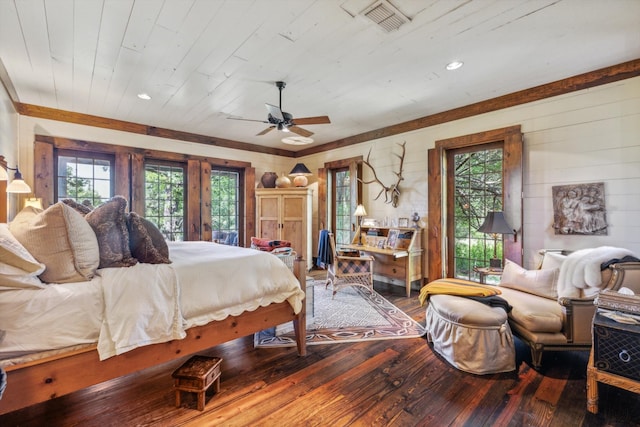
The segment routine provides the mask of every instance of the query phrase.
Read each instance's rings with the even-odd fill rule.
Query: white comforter
[[[0,357],[14,356],[24,352],[42,351],[98,341],[100,360],[149,344],[184,338],[186,329],[277,302],[288,301],[296,314],[301,310],[304,293],[292,272],[275,256],[264,252],[206,242],[171,242],[169,246],[172,264],[140,264],[127,268],[111,268],[99,270],[99,275],[89,282],[47,286],[47,288],[0,292],[0,323],[7,332],[4,340],[0,345]]]

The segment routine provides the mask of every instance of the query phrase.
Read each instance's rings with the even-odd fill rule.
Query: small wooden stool
[[[180,408],[181,402],[181,391],[197,393],[197,409],[203,412],[205,405],[205,394],[210,385],[215,382],[215,392],[220,392],[220,379],[221,371],[220,367],[222,360],[221,358],[196,355],[187,360],[183,365],[173,372],[172,376],[174,379],[174,387],[176,395],[176,406]]]

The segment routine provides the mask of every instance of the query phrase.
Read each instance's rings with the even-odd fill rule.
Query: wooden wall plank
[[[200,186],[201,180],[200,175],[201,173],[200,160],[189,160],[187,163],[187,180],[186,184],[187,194],[186,206],[187,214],[186,212],[187,227],[185,239],[188,240],[201,240],[201,218],[200,214],[201,198]]]
[[[200,162],[201,169],[200,172],[200,188],[201,200],[200,207],[201,229],[201,240],[208,241],[212,241],[212,223],[211,208],[212,204],[211,197],[211,164],[207,162]]]
[[[54,185],[55,175],[54,166],[53,145],[45,142],[36,141],[34,145],[34,174],[35,180],[33,189],[35,197],[42,198],[42,202],[44,209],[55,203],[54,196]]]

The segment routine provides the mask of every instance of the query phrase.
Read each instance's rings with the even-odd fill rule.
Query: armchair
[[[329,233],[329,238],[332,260],[328,264],[325,288],[331,285],[334,297],[339,289],[349,286],[360,286],[373,289],[373,258],[368,256],[360,256],[359,253],[353,253],[345,254],[336,250],[336,247],[333,233]]]

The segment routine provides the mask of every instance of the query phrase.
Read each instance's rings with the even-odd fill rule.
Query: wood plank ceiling
[[[44,107],[285,150],[304,150],[311,146],[284,144],[281,139],[292,135],[277,131],[257,136],[268,124],[234,120],[228,118],[268,119],[264,103],[278,105],[278,91],[274,83],[279,80],[287,82],[282,98],[283,109],[298,117],[328,115],[332,123],[301,126],[313,133],[314,147],[400,123],[406,122],[598,69],[640,58],[640,0],[559,0],[268,0],[166,0],[0,0],[0,76],[15,102],[27,107]],[[386,31],[364,14],[380,4],[406,22],[396,30]],[[451,60],[463,61],[465,66],[452,72],[444,69]],[[148,102],[136,97],[143,92],[152,96]]]

